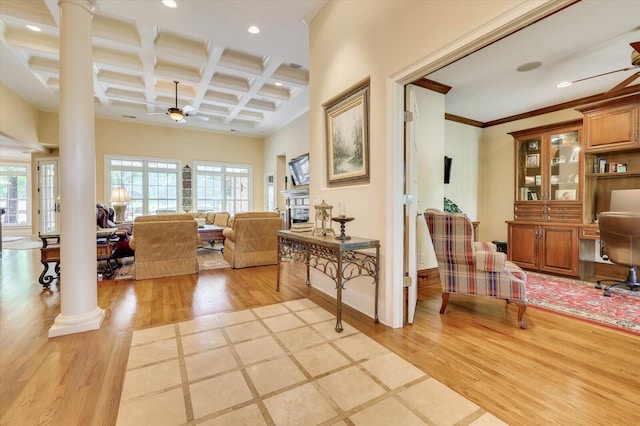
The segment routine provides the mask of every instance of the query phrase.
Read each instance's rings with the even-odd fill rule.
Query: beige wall
[[[276,196],[277,206],[284,209],[285,203],[284,198],[280,195],[279,191],[284,189],[284,176],[289,174],[288,168],[283,171],[279,172],[277,166],[277,158],[280,156],[285,157],[287,165],[291,159],[303,154],[309,153],[309,114],[308,111],[265,139],[264,146],[264,173],[274,173],[277,193]],[[290,182],[292,182],[289,176],[288,180],[289,184],[288,188],[291,189]]]
[[[329,1],[310,24],[310,67],[312,71],[310,89],[310,117],[311,193],[319,195],[335,206],[340,201],[347,202],[347,213],[356,219],[346,228],[350,234],[379,239],[381,243],[382,268],[381,299],[381,320],[390,324],[391,318],[386,317],[386,287],[401,283],[385,283],[385,268],[391,264],[386,260],[391,251],[401,249],[391,247],[386,240],[386,227],[393,225],[386,219],[389,175],[403,170],[386,170],[387,141],[387,78],[453,42],[515,4],[513,1],[350,1]],[[340,188],[327,188],[326,181],[325,138],[323,104],[365,79],[370,79],[370,184]],[[370,315],[373,313],[373,291],[368,281],[350,284],[350,290],[344,293],[344,302]],[[334,294],[332,282],[318,277],[316,286],[330,294]]]
[[[8,87],[4,83],[0,82],[0,134],[15,141],[19,142],[28,147],[36,148],[40,148],[39,139],[37,130],[38,110],[25,101]]]

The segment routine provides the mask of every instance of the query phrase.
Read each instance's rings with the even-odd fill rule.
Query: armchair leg
[[[446,292],[443,292],[442,299],[442,303],[440,311],[440,314],[444,314],[447,307],[448,302],[450,293]]]
[[[518,323],[521,329],[527,329],[527,326],[523,319],[524,314],[527,308],[527,303],[522,300],[513,300],[513,301],[518,307]]]

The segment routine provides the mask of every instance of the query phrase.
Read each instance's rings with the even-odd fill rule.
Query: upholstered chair
[[[227,228],[222,232],[225,238],[223,256],[233,268],[239,268],[277,264],[277,232],[283,228],[282,218],[275,212],[245,212],[238,213],[231,218]]]
[[[459,294],[492,297],[514,302],[518,307],[518,322],[521,328],[525,329],[526,325],[523,318],[526,310],[526,273],[514,264],[506,259],[506,254],[496,250],[495,244],[486,242],[473,242],[473,226],[468,217],[461,213],[446,213],[433,209],[427,209],[424,214],[435,251],[443,292],[440,314],[444,314],[447,306],[450,294]]]

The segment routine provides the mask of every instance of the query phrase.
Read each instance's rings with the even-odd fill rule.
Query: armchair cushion
[[[475,251],[475,264],[477,268],[482,271],[501,272],[506,272],[506,266],[507,258],[505,253],[494,251]]]

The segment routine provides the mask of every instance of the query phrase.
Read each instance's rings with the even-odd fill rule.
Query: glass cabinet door
[[[518,169],[517,201],[534,201],[543,200],[544,194],[542,176],[542,139],[538,136],[519,140],[517,149],[518,155]]]
[[[549,190],[547,199],[551,201],[575,201],[580,199],[579,187],[580,169],[580,144],[578,131],[567,132],[550,135],[548,162],[549,170]]]

